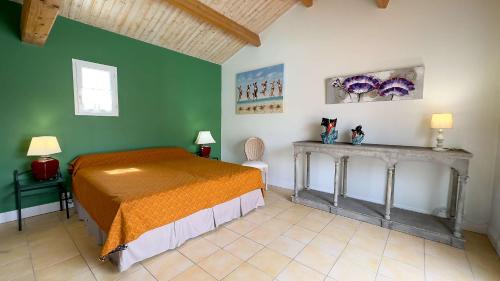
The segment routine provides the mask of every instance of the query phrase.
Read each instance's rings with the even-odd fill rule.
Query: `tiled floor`
[[[181,247],[137,264],[127,271],[120,273],[108,262],[103,263],[97,260],[99,249],[92,238],[87,235],[83,223],[77,220],[74,214],[70,220],[66,220],[62,213],[53,213],[24,220],[25,230],[18,233],[15,223],[0,224],[0,280],[218,280],[338,280],[375,280],[379,281],[394,280],[430,280],[434,281],[477,280],[500,280],[500,260],[485,236],[468,232],[465,251],[415,237],[291,203],[282,192],[277,190],[268,193],[265,207],[203,236],[189,241]]]

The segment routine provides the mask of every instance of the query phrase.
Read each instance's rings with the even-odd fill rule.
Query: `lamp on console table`
[[[443,147],[444,139],[443,133],[443,129],[448,129],[453,128],[453,118],[451,113],[441,113],[439,114],[434,114],[432,115],[431,124],[431,128],[436,129],[438,129],[438,134],[436,138],[436,147],[433,148],[433,150],[438,151],[445,151],[449,149]]]
[[[31,163],[32,172],[35,179],[40,181],[52,179],[56,177],[58,173],[59,161],[49,156],[53,154],[60,153],[61,150],[56,137],[52,136],[41,136],[39,137],[33,137],[30,144],[27,154],[27,156],[39,156],[39,158]]]
[[[202,157],[209,158],[210,154],[211,148],[209,144],[215,143],[215,141],[213,137],[212,136],[210,131],[200,131],[196,140],[195,143],[200,145],[200,151],[199,155]]]

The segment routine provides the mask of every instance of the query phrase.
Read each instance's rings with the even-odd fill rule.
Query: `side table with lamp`
[[[60,210],[63,211],[63,200],[65,203],[66,215],[69,219],[68,198],[63,178],[59,168],[59,164],[58,160],[48,156],[61,152],[61,150],[56,137],[48,136],[44,136],[42,137],[33,137],[30,144],[27,155],[30,156],[40,156],[40,158],[32,162],[30,171],[20,172],[16,170],[13,172],[15,192],[17,213],[18,221],[18,228],[20,232],[22,229],[22,216],[21,212],[22,208],[22,197],[23,193],[37,190],[50,189],[58,192],[59,196]]]
[[[299,141],[293,143],[294,151],[294,194],[292,198],[294,202],[325,211],[417,236],[463,249],[465,245],[463,230],[466,188],[469,177],[469,165],[473,155],[466,150],[455,148],[444,149],[442,130],[453,128],[453,118],[451,113],[433,114],[430,128],[439,129],[436,147],[411,146],[405,145],[371,144],[353,145],[349,143],[338,142],[334,144],[325,144],[320,141]],[[396,166],[403,161],[424,161],[442,164],[451,168],[452,173],[449,194],[445,203],[446,207],[435,216],[394,206],[395,178]],[[359,156],[374,158],[382,161],[386,168],[386,183],[384,195],[384,204],[352,198],[343,195],[346,174],[342,162],[345,157]],[[333,190],[328,191],[321,191],[308,188],[310,180],[310,156],[314,153],[328,154],[334,161],[335,165]],[[301,165],[302,158],[306,162]]]

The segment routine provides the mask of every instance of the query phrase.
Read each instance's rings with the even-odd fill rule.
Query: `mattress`
[[[74,162],[73,175],[73,193],[88,215],[106,235],[100,257],[104,257],[135,240],[148,231],[164,226],[198,212],[238,198],[247,193],[256,190],[262,190],[263,184],[260,171],[254,168],[198,157],[181,148],[155,148],[131,151],[95,154],[79,156]]]

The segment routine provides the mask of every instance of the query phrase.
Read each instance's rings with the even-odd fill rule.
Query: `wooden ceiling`
[[[74,20],[156,45],[216,63],[220,65],[248,43],[211,24],[176,7],[167,1],[157,0],[64,0],[61,6],[60,15]],[[295,4],[298,0],[201,0],[201,2],[257,34],[261,32]]]
[[[39,45],[43,45],[47,39],[57,14],[84,23],[195,57],[220,64],[224,62],[246,45],[250,44],[258,47],[261,43],[258,34],[287,11],[299,1],[304,8],[313,6],[313,0],[131,0],[24,0],[23,11],[21,21],[21,36],[23,41]],[[389,0],[375,0],[379,8],[386,8]]]

